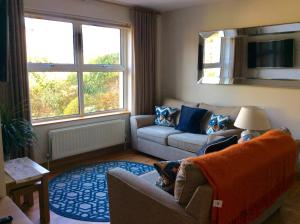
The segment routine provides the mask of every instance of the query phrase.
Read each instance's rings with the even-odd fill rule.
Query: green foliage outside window
[[[77,73],[57,73],[55,74],[43,72],[32,72],[29,74],[30,84],[30,94],[32,115],[33,119],[78,114],[79,113],[78,96],[78,86]],[[119,72],[84,72],[83,74],[84,110],[85,113],[117,109],[120,107],[119,102],[120,92],[119,81],[120,83]],[[119,54],[110,54],[93,59],[93,64],[119,64]],[[43,63],[48,62],[44,59],[34,60],[35,63]]]

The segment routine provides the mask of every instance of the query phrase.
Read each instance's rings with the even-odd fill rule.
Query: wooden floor
[[[281,209],[277,212],[264,223],[267,224],[300,224],[300,179],[298,179],[288,193],[285,201]],[[109,154],[103,155],[92,159],[86,160],[80,164],[74,165],[65,166],[55,170],[52,174],[52,177],[74,167],[79,165],[112,160],[120,160],[133,161],[140,162],[148,164],[153,164],[157,159],[146,155],[131,151],[123,152],[116,152]],[[93,222],[84,222],[70,219],[62,217],[51,212],[51,224],[93,224]],[[27,216],[31,219],[34,224],[39,224],[39,213],[38,196],[36,193],[34,199],[35,197],[34,207],[33,207],[26,211]]]
[[[138,153],[134,151],[128,150],[125,152],[122,150],[118,150],[116,153],[115,149],[113,153],[108,153],[104,155],[100,155],[89,158],[84,158],[84,161],[78,163],[76,158],[76,164],[71,163],[60,167],[55,166],[54,170],[51,170],[50,178],[51,178],[63,172],[78,166],[82,165],[91,164],[103,161],[118,160],[122,160],[139,162],[147,164],[152,164],[159,159]],[[51,220],[50,224],[93,224],[96,222],[87,222],[76,220],[66,218],[58,215],[50,211]],[[31,219],[34,224],[39,224],[39,204],[38,195],[36,192],[34,195],[34,206],[26,211],[25,212],[30,219]]]

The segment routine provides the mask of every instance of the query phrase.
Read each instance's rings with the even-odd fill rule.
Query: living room
[[[299,145],[300,134],[299,119],[300,105],[296,102],[300,96],[299,85],[298,42],[296,38],[299,31],[298,0],[248,0],[172,0],[168,1],[114,0],[0,0],[1,19],[0,50],[0,103],[5,166],[1,160],[1,189],[0,218],[12,215],[13,223],[229,223],[299,223],[299,161],[295,142]],[[246,193],[238,193],[256,205],[238,204],[245,207],[239,213],[222,198],[215,198],[217,188],[208,177],[224,175],[229,169],[214,173],[220,167],[204,172],[206,166],[215,164],[217,155],[224,155],[227,151],[237,158],[232,164],[232,170],[242,166],[244,170],[228,178],[228,186],[240,189],[235,180],[246,173],[253,181],[245,191],[254,195],[263,194],[267,202],[261,203],[262,196],[251,201]],[[251,32],[256,32],[259,39],[263,34],[270,37],[256,44],[255,66],[246,63],[251,56],[239,48],[238,38],[250,38],[245,47],[250,49]],[[259,59],[259,46],[267,42],[279,45],[277,60]],[[199,180],[188,194],[188,199],[182,197],[185,188],[178,184],[186,181],[189,169],[198,174],[192,178]],[[283,40],[292,40],[292,53],[283,48]],[[205,164],[197,157],[212,159],[211,164]],[[21,136],[7,127],[21,128]],[[257,76],[243,76],[244,69]],[[233,152],[245,148],[244,156]],[[229,38],[232,42],[225,40],[227,35],[239,34]],[[261,154],[270,152],[273,147],[274,156]],[[261,171],[267,167],[269,171],[253,173],[256,169]],[[258,153],[255,157],[252,153],[253,147]],[[258,158],[270,158],[265,163]],[[225,195],[234,194],[233,189]],[[260,74],[269,76],[261,79]],[[219,38],[209,39],[218,34]],[[273,31],[280,28],[286,31]],[[274,172],[280,169],[286,172]],[[290,179],[296,175],[296,181]],[[251,188],[260,189],[252,192]],[[212,82],[207,79],[213,77]]]

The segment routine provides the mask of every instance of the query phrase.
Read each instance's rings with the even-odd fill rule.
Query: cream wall
[[[264,25],[295,22],[300,22],[300,16],[299,12],[300,4],[299,0],[232,0],[203,6],[195,7],[167,13],[163,14],[161,20],[161,64],[159,73],[161,82],[159,87],[162,91],[162,97],[174,97],[185,100],[199,102],[205,102],[213,104],[226,105],[255,105],[265,108],[270,116],[271,122],[274,127],[286,126],[290,128],[296,138],[300,138],[300,90],[296,89],[269,88],[245,86],[227,86],[201,85],[197,84],[198,31],[204,31],[217,30],[223,28],[235,28]]]
[[[44,12],[52,14],[68,15],[72,15],[78,17],[87,17],[105,22],[115,23],[119,24],[124,25],[130,24],[130,9],[127,7],[99,2],[94,0],[24,0],[25,11],[33,11]],[[34,125],[34,129],[37,135],[38,139],[37,143],[34,145],[33,154],[34,160],[40,163],[46,162],[46,156],[49,148],[48,139],[48,134],[49,130],[60,128],[64,128],[74,126],[94,123],[118,119],[122,119],[126,121],[126,134],[128,137],[129,131],[129,115],[125,113],[125,115],[102,117],[90,119],[82,119],[75,121],[60,123],[35,126]]]

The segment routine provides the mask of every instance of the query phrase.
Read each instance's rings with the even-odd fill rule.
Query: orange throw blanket
[[[211,212],[211,223],[216,224],[246,224],[252,222],[257,218],[283,194],[287,191],[293,182],[295,177],[297,152],[296,143],[290,136],[278,130],[272,130],[250,141],[231,146],[221,151],[193,158],[188,159],[194,162],[202,171],[208,180],[213,190],[213,202]]]

